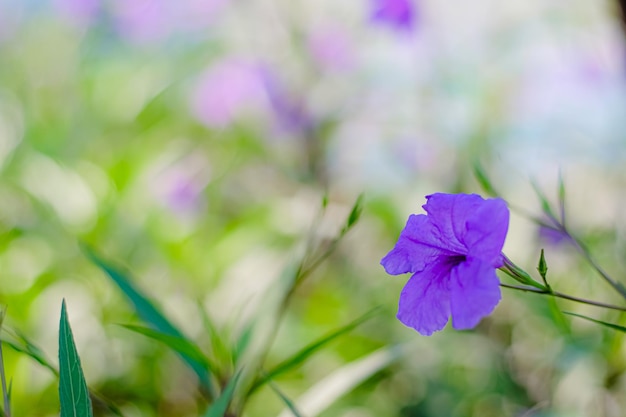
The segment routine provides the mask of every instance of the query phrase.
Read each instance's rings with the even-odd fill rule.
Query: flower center
[[[445,263],[451,268],[455,267],[462,263],[466,261],[466,259],[467,259],[465,255],[453,255],[446,258]]]

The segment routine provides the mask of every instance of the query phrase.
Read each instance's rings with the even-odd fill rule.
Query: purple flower
[[[415,9],[412,0],[373,0],[374,4],[372,17],[373,21],[388,24],[399,30],[410,31],[414,28],[415,14]]]
[[[338,27],[325,26],[318,28],[308,35],[308,50],[314,60],[323,70],[330,71],[342,71],[349,70],[355,65],[355,48],[347,34],[344,30]]]
[[[549,226],[540,225],[538,229],[538,237],[542,242],[554,247],[561,245],[570,241],[569,235],[565,232]]]
[[[268,107],[267,94],[263,80],[260,75],[258,65],[242,58],[230,57],[218,62],[213,66],[207,69],[200,77],[190,98],[192,111],[196,118],[209,127],[224,128],[241,117]]]
[[[116,0],[112,4],[112,9],[114,21],[117,28],[123,37],[137,44],[147,44],[165,39],[171,32],[173,23],[168,12],[165,0]]]
[[[485,200],[478,195],[437,193],[426,197],[428,202],[423,206],[427,214],[411,215],[395,246],[381,261],[387,273],[395,275],[409,272],[414,273],[401,292],[397,317],[402,323],[424,335],[430,335],[444,327],[451,315],[454,329],[471,329],[495,308],[500,299],[499,281],[494,269],[503,265],[502,249],[508,228],[509,212],[505,201],[498,198]]]
[[[71,22],[79,26],[88,26],[95,17],[99,10],[100,6],[100,0],[54,0],[53,3],[60,13],[69,18]]]

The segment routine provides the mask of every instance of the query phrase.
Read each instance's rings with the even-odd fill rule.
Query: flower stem
[[[605,303],[572,296],[562,293],[554,291],[550,291],[528,286],[520,286],[501,283],[500,284],[501,287],[528,292],[532,292],[538,294],[544,294],[559,298],[561,298],[580,303],[626,312],[626,307],[623,307]]]

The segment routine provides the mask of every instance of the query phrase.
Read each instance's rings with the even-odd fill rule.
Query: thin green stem
[[[549,222],[543,220],[534,216],[522,208],[511,206],[512,209],[533,221],[540,226],[552,229],[563,234],[567,239],[582,256],[593,269],[617,292],[624,298],[626,299],[626,287],[622,284],[611,277],[595,260],[588,249],[573,235],[570,232],[565,225],[565,215],[564,208],[561,208],[562,221],[559,221],[552,213],[546,213]],[[564,206],[564,201],[559,203]]]
[[[583,257],[598,273],[608,284],[624,298],[626,299],[626,289],[623,284],[615,280],[605,271],[600,266],[591,255],[591,254],[587,248],[567,231],[567,229],[563,228],[564,232],[569,236],[571,241],[574,246]]]
[[[533,287],[527,286],[520,286],[501,283],[500,284],[501,287],[512,289],[520,291],[530,292],[538,294],[543,294],[576,302],[594,306],[626,312],[626,307],[623,307],[605,303],[586,299],[568,295],[560,292],[544,290]]]
[[[2,349],[2,343],[0,343],[0,379],[2,388],[4,409],[2,414],[6,417],[10,417],[11,413],[9,395],[6,382],[6,375],[5,371],[3,354]],[[0,329],[1,331],[4,320],[6,316],[6,311],[7,307],[5,305],[0,312]]]
[[[4,413],[3,411],[4,416],[9,417],[11,416],[10,405],[7,388],[5,372],[3,355],[2,350],[2,345],[0,342],[0,377],[2,388],[3,395]]]

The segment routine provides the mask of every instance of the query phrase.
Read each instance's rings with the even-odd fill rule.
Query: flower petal
[[[499,198],[485,200],[468,218],[467,223],[467,231],[462,239],[468,248],[468,256],[479,259],[490,264],[495,268],[502,267],[503,261],[501,253],[505,240],[508,229],[509,221],[509,211],[505,201]]]
[[[436,193],[431,195],[426,196],[427,202],[423,207],[437,230],[438,238],[443,241],[456,248],[456,252],[464,254],[468,252],[463,238],[467,230],[467,224],[468,218],[486,201],[476,194],[454,194]]]
[[[501,298],[498,276],[492,266],[477,259],[469,259],[452,269],[450,277],[450,306],[454,329],[467,329],[475,327],[483,317],[491,313]]]
[[[437,261],[442,256],[449,256],[456,255],[456,247],[452,246],[445,241],[439,238],[439,234],[437,230],[433,225],[428,216],[424,215],[411,215],[396,244],[392,250],[380,261],[387,273],[394,275],[410,272],[421,272],[427,265]]]
[[[443,329],[448,321],[450,314],[450,295],[448,285],[448,277],[445,271],[434,271],[430,269],[414,274],[407,283],[401,292],[397,317],[403,324],[414,329],[421,334],[428,336],[434,332]]]
[[[485,199],[475,194],[448,194],[438,193],[426,197],[429,201],[423,206],[438,232],[440,240],[448,242],[450,246],[456,247],[457,252],[479,259],[491,264],[495,268],[500,267],[502,263],[501,252],[508,229],[509,217],[509,212],[505,201],[499,198]]]

